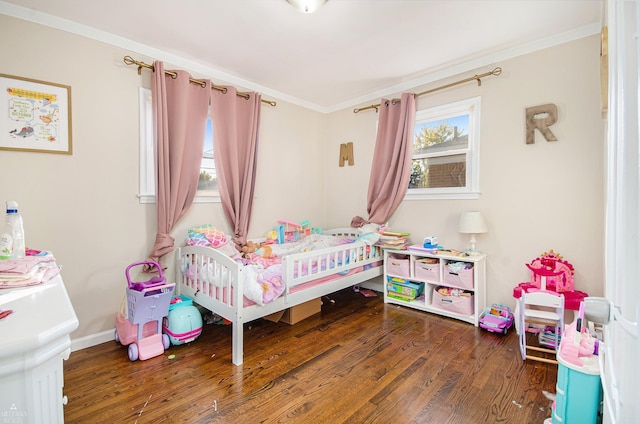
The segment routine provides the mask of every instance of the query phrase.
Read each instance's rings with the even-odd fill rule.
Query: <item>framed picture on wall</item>
[[[63,154],[72,154],[71,117],[71,87],[65,85],[31,79],[8,75],[0,74],[0,149],[7,150],[54,153]]]

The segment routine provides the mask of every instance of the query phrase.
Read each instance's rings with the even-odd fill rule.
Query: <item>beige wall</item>
[[[34,248],[53,251],[59,264],[63,266],[62,275],[80,322],[79,329],[71,335],[75,339],[111,330],[123,296],[126,283],[124,271],[128,264],[146,259],[155,238],[155,205],[140,204],[137,197],[139,180],[138,91],[140,86],[150,87],[150,72],[145,70],[139,77],[135,68],[124,65],[121,58],[126,54],[151,64],[154,59],[54,29],[0,15],[0,54],[3,58],[0,73],[65,84],[72,86],[73,154],[67,155],[6,151],[0,151],[0,169],[6,177],[0,178],[0,202],[11,199],[18,201],[23,215],[27,245]],[[321,155],[327,116],[276,99],[278,106],[262,106],[258,176],[250,236],[262,236],[280,219],[308,219],[318,224],[323,219],[322,168]],[[189,226],[209,223],[228,231],[219,203],[196,203],[173,232],[177,243],[182,243]],[[172,266],[166,274],[173,280]]]
[[[419,99],[420,108],[480,95],[482,99],[481,198],[473,201],[405,201],[389,222],[394,229],[411,231],[416,241],[427,235],[437,235],[445,246],[463,248],[467,239],[457,233],[457,220],[461,210],[482,209],[491,231],[479,237],[479,248],[489,254],[488,302],[511,303],[511,287],[528,277],[523,264],[549,248],[561,253],[576,266],[577,287],[594,295],[602,295],[603,265],[601,258],[604,201],[603,186],[603,126],[599,115],[598,37],[592,37],[497,64],[503,68],[503,75],[485,80],[479,89],[473,83]],[[125,266],[145,258],[155,237],[155,206],[138,203],[138,87],[149,86],[150,72],[138,76],[135,69],[122,64],[124,54],[151,63],[152,58],[50,28],[0,15],[0,54],[3,58],[1,73],[66,84],[72,86],[73,155],[0,151],[0,168],[4,177],[0,179],[0,201],[15,199],[22,208],[28,247],[53,251],[63,268],[63,277],[81,324],[73,340],[111,331],[125,290]],[[250,237],[262,237],[278,219],[308,219],[325,228],[348,225],[354,215],[366,216],[366,196],[377,118],[373,110],[354,114],[351,109],[326,115],[275,99],[279,105],[262,107],[258,175]],[[554,102],[559,108],[559,121],[553,128],[560,141],[550,144],[538,138],[535,145],[524,145],[524,107]],[[228,231],[219,203],[196,204],[172,233],[181,244],[188,226],[209,223]],[[339,144],[354,142],[355,166],[338,167]],[[170,282],[173,266],[168,260]]]
[[[604,266],[603,259],[604,219],[604,179],[605,141],[599,101],[599,36],[594,36],[494,64],[503,68],[503,75],[484,79],[481,86],[471,83],[418,98],[418,110],[481,95],[481,149],[480,178],[481,194],[479,200],[424,200],[404,201],[388,222],[393,230],[411,232],[416,243],[429,235],[436,235],[443,246],[460,249],[466,248],[468,237],[457,233],[459,214],[466,210],[481,210],[488,222],[489,233],[478,236],[478,249],[488,254],[487,301],[515,305],[511,290],[517,283],[529,280],[525,264],[545,251],[553,250],[575,265],[576,288],[595,296],[603,295]],[[372,110],[354,114],[352,108],[331,114],[327,143],[328,151],[326,185],[338,190],[326,190],[326,220],[329,226],[341,223],[356,215],[366,216],[366,187],[374,142],[377,114]],[[535,145],[525,145],[524,108],[547,103],[557,104],[559,119],[552,129],[559,141],[548,142],[537,132]],[[339,142],[354,142],[355,167],[342,169],[335,165]],[[413,90],[419,92],[493,69],[489,66],[473,72]]]

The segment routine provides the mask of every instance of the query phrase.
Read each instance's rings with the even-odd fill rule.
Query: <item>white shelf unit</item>
[[[486,307],[486,255],[460,256],[439,253],[433,254],[416,250],[402,250],[384,249],[384,302],[399,305],[456,319],[478,326],[480,315]],[[423,295],[409,301],[403,300],[389,296],[388,282],[390,277],[402,279],[412,283],[424,285]],[[434,305],[434,291],[441,286],[456,289],[461,289],[471,293],[470,298],[458,299],[469,303],[462,306],[462,312],[457,311],[457,307],[448,310],[448,303],[439,303],[445,307]],[[462,263],[467,268],[462,271],[466,274],[452,272],[448,266],[451,263]],[[442,297],[436,294],[436,304],[443,301]],[[435,263],[426,265],[425,258]],[[453,300],[455,296],[446,297]]]

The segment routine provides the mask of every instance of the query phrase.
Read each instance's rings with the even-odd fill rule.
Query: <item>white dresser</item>
[[[14,310],[12,314],[0,320],[0,337],[2,341],[0,352],[0,422],[8,422],[33,424],[46,423],[64,423],[63,407],[67,400],[63,393],[63,360],[67,359],[70,353],[70,333],[78,327],[79,323],[65,288],[62,278],[58,275],[46,283],[30,287],[8,290],[0,290],[0,310]]]

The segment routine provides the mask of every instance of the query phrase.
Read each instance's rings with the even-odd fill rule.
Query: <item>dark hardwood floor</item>
[[[274,423],[289,422],[312,423],[542,423],[550,414],[551,403],[543,392],[555,393],[557,366],[521,360],[514,328],[506,336],[489,333],[466,323],[393,305],[384,305],[381,295],[369,299],[348,289],[323,299],[322,312],[294,325],[258,320],[245,325],[244,364],[238,367],[231,364],[231,326],[206,324],[202,335],[190,344],[173,346],[162,355],[143,361],[129,362],[127,349],[114,341],[72,353],[64,365],[65,393],[69,399],[64,411],[66,423]]]

